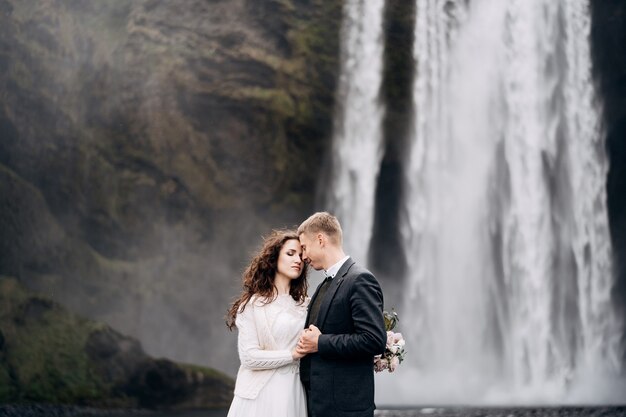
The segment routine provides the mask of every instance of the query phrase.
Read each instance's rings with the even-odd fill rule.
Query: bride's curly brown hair
[[[227,327],[232,331],[235,326],[236,315],[243,311],[253,295],[258,295],[266,304],[276,300],[277,294],[274,285],[280,251],[287,240],[298,240],[299,238],[296,232],[291,230],[275,230],[265,238],[261,250],[252,260],[243,275],[243,292],[231,305],[225,318]],[[300,304],[304,302],[307,294],[308,284],[306,277],[307,267],[302,261],[302,269],[299,277],[291,281],[289,292],[293,299]]]

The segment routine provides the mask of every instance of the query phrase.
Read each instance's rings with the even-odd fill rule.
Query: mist
[[[347,252],[376,273],[385,294],[385,308],[400,313],[399,329],[407,337],[408,358],[394,374],[377,374],[377,403],[385,405],[440,404],[609,404],[624,403],[624,303],[625,183],[623,170],[624,96],[623,7],[616,2],[534,1],[526,8],[514,2],[460,1],[371,2],[368,9],[343,9],[344,2],[269,2],[253,0],[119,0],[100,2],[81,0],[0,0],[0,273],[84,316],[104,323],[139,340],[148,355],[211,367],[235,377],[238,366],[236,336],[223,323],[227,308],[241,290],[241,274],[271,229],[296,226],[316,209],[336,212],[345,227]],[[312,294],[322,277],[311,271],[308,290]],[[542,30],[534,30],[532,16],[541,16]]]

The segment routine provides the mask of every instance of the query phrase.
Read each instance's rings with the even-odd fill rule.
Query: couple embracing
[[[383,295],[379,284],[373,274],[346,255],[342,248],[342,232],[338,220],[327,212],[314,214],[301,224],[296,232],[277,231],[266,239],[261,250],[252,260],[243,275],[243,293],[230,307],[227,317],[228,328],[238,328],[238,350],[241,363],[235,387],[235,395],[227,417],[372,417],[375,408],[373,357],[384,352],[387,338],[383,316]],[[326,277],[309,300],[306,272],[308,266],[325,272]]]

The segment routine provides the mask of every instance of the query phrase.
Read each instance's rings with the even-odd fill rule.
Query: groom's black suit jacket
[[[322,334],[319,339],[318,352],[301,359],[310,362],[310,376],[302,371],[300,375],[305,387],[311,386],[308,392],[309,417],[371,417],[375,408],[374,397],[373,357],[384,352],[387,338],[383,318],[383,295],[379,284],[373,274],[349,258],[342,266],[332,281],[321,303],[317,320],[310,324],[308,314],[306,325],[313,324],[319,328]],[[309,303],[312,305],[319,291],[319,286]]]

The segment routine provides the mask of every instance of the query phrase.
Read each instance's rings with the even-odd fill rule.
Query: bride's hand
[[[294,360],[298,360],[307,355],[305,354],[307,353],[303,353],[298,350],[298,348],[294,348],[292,351],[292,357]]]

